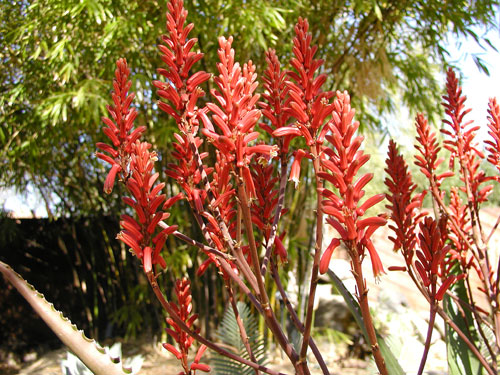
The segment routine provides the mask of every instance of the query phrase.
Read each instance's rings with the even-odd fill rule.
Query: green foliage
[[[156,50],[159,35],[165,33],[164,23],[165,3],[158,1],[141,2],[84,0],[49,0],[41,2],[27,0],[15,2],[2,2],[0,17],[0,42],[4,47],[0,53],[0,166],[0,186],[13,186],[22,191],[29,182],[38,189],[49,207],[55,208],[54,214],[75,214],[118,209],[119,200],[104,202],[98,193],[102,186],[104,170],[93,156],[95,142],[103,139],[97,128],[105,109],[115,60],[125,56],[133,69],[133,90],[137,92],[135,103],[139,108],[138,126],[147,124],[149,141],[156,144],[164,166],[169,158],[169,145],[166,140],[173,130],[168,119],[157,114],[150,82],[156,78],[156,68],[162,66]],[[260,72],[265,68],[264,51],[269,47],[275,48],[285,65],[290,55],[293,28],[298,16],[308,17],[319,56],[324,58],[329,87],[349,90],[363,125],[381,126],[381,114],[393,111],[400,100],[414,110],[429,112],[439,100],[437,73],[444,67],[447,52],[444,46],[448,33],[472,37],[482,45],[492,45],[478,33],[495,25],[495,10],[498,0],[480,0],[470,4],[456,0],[444,3],[440,1],[384,2],[369,0],[344,1],[280,0],[276,1],[262,0],[185,0],[190,21],[195,23],[194,35],[205,57],[201,63],[202,70],[215,71],[217,35],[234,35],[238,60],[252,59]],[[478,67],[485,64],[477,57]]]
[[[446,337],[447,355],[449,374],[454,375],[466,374],[479,375],[483,373],[481,365],[476,357],[469,348],[453,329],[448,325],[445,326]],[[445,311],[453,322],[467,335],[469,340],[477,345],[478,337],[476,329],[474,325],[474,319],[469,309],[461,309],[452,301],[450,296],[446,295],[443,300],[443,306]],[[469,300],[466,289],[465,283],[463,280],[451,286],[452,291],[465,303],[469,303]]]
[[[249,360],[249,356],[242,341],[239,331],[234,312],[231,308],[228,308],[225,313],[217,331],[216,335],[227,350]],[[266,364],[264,342],[263,338],[259,337],[258,322],[252,314],[249,307],[244,302],[237,302],[237,308],[249,339],[249,344],[258,363],[262,365]],[[211,362],[216,375],[250,375],[254,373],[253,369],[240,363],[221,356],[215,356]]]

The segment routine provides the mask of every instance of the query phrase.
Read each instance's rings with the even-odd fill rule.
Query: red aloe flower
[[[254,93],[257,86],[255,67],[250,61],[241,68],[239,64],[234,61],[234,51],[231,47],[232,37],[227,40],[223,36],[219,40],[219,48],[218,53],[220,60],[217,66],[220,75],[214,78],[218,89],[212,90],[212,95],[219,101],[220,107],[213,103],[208,103],[207,107],[213,114],[211,118],[221,133],[216,132],[208,116],[202,117],[204,128],[202,132],[224,156],[228,163],[236,162],[232,167],[241,171],[237,173],[245,182],[249,197],[255,197],[255,190],[248,165],[255,154],[268,155],[272,157],[276,156],[277,147],[263,144],[251,146],[252,142],[258,138],[259,134],[253,130],[261,115],[261,111],[255,108],[259,95]]]
[[[444,119],[443,123],[449,126],[440,130],[442,133],[448,136],[444,143],[444,147],[448,149],[451,153],[450,160],[450,168],[452,168],[455,159],[459,159],[461,178],[465,186],[461,189],[466,193],[476,214],[479,208],[479,204],[486,201],[493,187],[492,185],[488,185],[481,188],[480,185],[494,178],[487,177],[484,172],[480,168],[480,164],[485,155],[478,150],[475,141],[475,135],[480,126],[470,126],[473,121],[464,121],[465,116],[472,109],[464,109],[465,106],[466,96],[462,94],[462,90],[458,83],[458,79],[452,69],[449,69],[447,75],[447,95],[443,96],[444,101],[443,103],[448,119]]]
[[[453,242],[453,247],[450,251],[450,257],[459,263],[464,273],[475,263],[475,259],[470,250],[470,243],[472,243],[472,239],[470,235],[471,228],[470,217],[468,213],[468,209],[461,199],[457,188],[452,187],[450,191],[450,198],[449,209],[450,215],[457,224],[457,227],[452,225],[448,225],[448,238]],[[460,234],[457,228],[462,229]]]
[[[300,136],[304,138],[309,149],[309,154],[304,150],[295,154],[296,157],[290,178],[297,185],[300,175],[300,161],[304,154],[313,159],[319,155],[321,146],[329,129],[325,122],[335,108],[329,101],[335,94],[330,91],[322,92],[322,86],[326,80],[326,74],[316,74],[324,61],[320,59],[313,59],[318,46],[311,46],[312,37],[308,30],[309,26],[307,20],[300,18],[295,27],[296,36],[293,41],[294,45],[293,50],[294,56],[290,62],[295,71],[288,71],[287,75],[291,79],[285,82],[288,87],[288,98],[286,102],[286,113],[297,120],[292,126],[284,125],[277,127],[271,134],[275,137],[286,137],[285,142],[294,137]]]
[[[490,98],[488,105],[488,126],[490,130],[488,133],[492,138],[492,140],[486,140],[485,143],[489,146],[485,148],[489,153],[487,160],[500,171],[500,107],[497,102],[496,98]]]
[[[262,242],[265,248],[269,245],[276,208],[278,201],[279,187],[277,187],[278,177],[273,177],[274,173],[274,168],[265,157],[258,160],[252,160],[251,166],[252,176],[254,182],[256,193],[256,199],[252,202],[251,207],[252,221],[262,234]],[[279,255],[281,261],[286,263],[287,257],[287,252],[282,242],[284,237],[284,232],[282,235],[274,237],[274,246],[276,254]]]
[[[451,285],[465,276],[464,274],[457,276],[450,273],[451,267],[447,261],[446,257],[451,248],[446,242],[447,237],[446,220],[444,216],[438,221],[430,217],[426,217],[420,224],[419,244],[419,248],[416,253],[418,260],[415,261],[415,266],[421,278],[423,286],[427,291],[431,301],[441,301],[448,289]],[[438,289],[438,282],[441,283]]]
[[[190,336],[178,326],[172,318],[167,318],[166,321],[172,328],[166,328],[167,334],[174,339],[178,346],[178,348],[171,344],[164,343],[163,347],[170,352],[175,355],[178,360],[180,360],[184,371],[179,373],[179,375],[192,375],[196,373],[196,370],[207,372],[212,371],[208,365],[199,363],[206,348],[205,344],[200,346],[192,364],[188,364],[188,356],[189,350],[195,339]],[[180,319],[185,323],[187,327],[192,328],[198,316],[197,314],[192,314],[192,299],[190,287],[190,282],[185,278],[176,280],[175,287],[175,293],[177,297],[177,305],[173,302],[169,302],[171,308]],[[199,329],[195,329],[195,333],[199,333]]]
[[[168,9],[166,27],[169,33],[161,37],[165,45],[158,45],[162,55],[161,57],[168,69],[158,69],[159,73],[166,78],[167,82],[153,81],[154,85],[158,88],[158,95],[171,103],[169,104],[159,100],[158,107],[175,119],[181,132],[195,134],[197,130],[199,111],[196,105],[197,101],[205,93],[199,86],[210,78],[210,74],[200,70],[190,76],[190,71],[194,64],[203,57],[202,53],[191,51],[197,41],[196,37],[188,40],[188,35],[193,28],[193,24],[185,25],[188,12],[184,9],[182,0],[170,0],[167,5]]]
[[[367,250],[371,257],[373,272],[375,277],[384,272],[380,259],[371,242],[371,237],[377,228],[386,224],[386,218],[379,216],[361,219],[367,210],[384,199],[384,194],[377,194],[360,203],[364,195],[364,188],[374,175],[368,173],[356,179],[357,172],[369,159],[369,155],[364,154],[360,147],[364,137],[355,135],[360,123],[353,121],[354,111],[350,105],[350,96],[346,93],[337,92],[337,97],[333,104],[335,109],[332,115],[331,129],[333,134],[325,137],[332,144],[333,148],[324,147],[321,163],[327,172],[319,172],[318,176],[322,179],[329,182],[338,190],[337,194],[327,189],[321,189],[321,194],[324,198],[321,208],[324,213],[328,215],[327,222],[338,232],[340,239],[334,238],[322,257],[320,265],[320,272],[326,272],[334,248],[340,244],[340,240],[346,244],[353,261],[361,262]]]
[[[464,161],[470,152],[474,152],[481,156],[481,153],[475,148],[474,141],[475,132],[479,129],[479,126],[470,126],[474,121],[464,121],[464,118],[472,109],[465,109],[466,96],[462,94],[462,90],[458,83],[458,79],[451,67],[447,73],[447,95],[443,96],[444,101],[442,103],[445,108],[445,112],[450,119],[444,119],[443,123],[448,125],[451,129],[444,128],[440,131],[449,137],[444,142],[444,147],[448,149],[451,153],[450,162],[450,168],[452,168],[454,163],[455,158],[459,158],[460,162]]]
[[[166,184],[162,183],[155,184],[159,174],[153,173],[154,163],[157,159],[155,152],[150,152],[151,144],[137,141],[132,147],[129,167],[130,175],[126,182],[126,187],[133,197],[124,197],[123,201],[135,210],[137,219],[127,215],[122,215],[121,225],[123,229],[116,237],[131,247],[138,258],[142,260],[145,272],[151,272],[154,265],[158,264],[163,268],[167,267],[165,261],[160,254],[168,235],[172,233],[177,229],[176,225],[168,227],[154,235],[160,222],[168,218],[169,214],[159,210],[166,197],[160,192]]]
[[[408,267],[412,265],[415,247],[417,243],[416,232],[416,227],[422,216],[418,211],[422,206],[423,199],[426,194],[414,194],[417,187],[413,182],[411,173],[402,155],[399,154],[396,143],[391,139],[389,145],[388,156],[386,160],[386,168],[385,170],[388,175],[384,181],[389,191],[386,195],[386,199],[391,203],[385,206],[390,210],[390,217],[394,224],[388,226],[395,233],[395,237],[388,237],[394,244],[394,251],[401,249],[406,263]]]
[[[286,80],[286,71],[281,71],[280,63],[275,51],[276,50],[270,49],[266,52],[266,57],[267,67],[263,75],[264,87],[265,91],[262,96],[265,101],[262,101],[257,104],[262,108],[262,113],[269,121],[271,125],[260,123],[260,127],[272,136],[274,130],[285,127],[290,116],[288,105],[289,98],[288,93],[288,86]],[[281,155],[287,155],[290,141],[296,136],[292,134],[284,137],[277,140]]]
[[[107,176],[104,186],[104,192],[108,194],[112,191],[115,179],[117,174],[121,173],[124,179],[128,173],[127,166],[129,162],[128,157],[132,150],[132,146],[135,142],[142,134],[146,130],[146,126],[141,126],[133,130],[133,123],[137,115],[137,111],[130,106],[135,96],[134,92],[128,95],[128,92],[131,86],[131,82],[128,78],[130,73],[125,59],[119,59],[116,64],[115,77],[113,81],[114,92],[112,94],[114,106],[109,105],[107,108],[113,120],[102,116],[102,120],[107,127],[103,128],[103,132],[108,136],[112,144],[108,144],[99,142],[96,146],[101,150],[110,154],[96,153],[97,157],[111,164],[111,169]]]
[[[435,174],[438,167],[444,160],[444,158],[437,158],[441,148],[439,147],[435,132],[433,132],[427,120],[423,114],[417,114],[416,121],[416,125],[417,135],[416,139],[419,144],[414,146],[421,155],[415,155],[415,165],[419,166],[421,172],[426,176],[429,181],[432,190],[435,188],[439,190],[439,188],[444,178],[450,177],[454,175],[450,170],[439,175]]]
[[[324,61],[321,59],[313,59],[317,50],[317,46],[311,46],[312,37],[308,30],[309,26],[306,19],[299,18],[298,22],[295,27],[295,31],[296,35],[293,41],[293,50],[294,56],[290,62],[295,71],[289,71],[288,75],[294,82],[287,81],[290,97],[288,113],[296,119],[296,127],[306,140],[308,146],[312,146],[316,142],[323,143],[324,137],[327,130],[323,130],[319,135],[318,133],[325,124],[325,119],[333,112],[333,105],[328,102],[335,94],[330,91],[323,92],[321,89],[327,78],[326,74],[320,74],[316,76],[316,72],[320,68]]]
[[[193,152],[189,145],[186,135],[174,133],[177,142],[172,142],[172,146],[176,150],[171,153],[178,163],[168,163],[165,173],[170,177],[174,178],[183,190],[187,199],[191,206],[196,212],[200,213],[204,211],[203,207],[206,196],[206,192],[198,187],[202,179],[198,165],[196,156]],[[199,148],[203,142],[200,138],[194,137],[195,147]],[[208,176],[212,172],[212,168],[203,166],[205,172]],[[207,152],[199,154],[201,161],[208,156]]]

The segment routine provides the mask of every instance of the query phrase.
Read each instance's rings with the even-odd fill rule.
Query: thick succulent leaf
[[[483,373],[479,361],[464,342],[452,328],[446,325],[445,330],[447,351],[448,369],[450,375],[459,375],[463,374],[478,375]],[[476,329],[473,324],[468,322],[473,322],[474,320],[470,312],[465,309],[466,319],[464,320],[459,309],[449,296],[445,295],[443,302],[444,309],[450,318],[463,332],[468,333],[470,341],[478,344],[478,338]],[[451,288],[456,295],[465,302],[469,303],[464,282],[461,281],[454,284]]]

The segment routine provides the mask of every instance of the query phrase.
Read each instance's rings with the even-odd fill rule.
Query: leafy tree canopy
[[[5,1],[0,4],[0,81],[0,186],[14,186],[22,190],[29,181],[36,186],[46,201],[57,207],[57,213],[86,213],[100,205],[103,210],[112,209],[98,195],[105,173],[93,155],[95,142],[104,138],[97,130],[107,102],[116,59],[126,57],[132,69],[140,116],[136,124],[149,126],[148,136],[167,159],[167,136],[173,131],[166,116],[158,116],[150,82],[156,78],[156,68],[163,66],[156,48],[164,31],[166,5],[164,1],[84,0]],[[298,16],[308,17],[315,44],[319,45],[318,55],[325,59],[324,71],[329,74],[330,88],[349,90],[364,124],[377,128],[381,125],[381,115],[394,111],[396,102],[401,101],[413,110],[433,112],[441,94],[437,73],[446,66],[446,40],[451,35],[472,37],[483,46],[492,43],[477,33],[496,27],[495,12],[499,4],[498,0],[450,1],[431,0],[407,1],[356,0],[185,0],[189,21],[195,23],[194,35],[205,55],[199,68],[214,72],[217,59],[217,36],[233,34],[238,61],[252,59],[261,72],[265,67],[264,52],[269,46],[275,49],[285,65],[290,54],[293,27]],[[478,57],[477,64],[487,70]]]

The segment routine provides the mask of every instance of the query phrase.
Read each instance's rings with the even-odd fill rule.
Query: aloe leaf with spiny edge
[[[105,349],[98,345],[96,341],[85,336],[83,331],[79,330],[73,323],[60,312],[55,309],[53,304],[49,303],[44,296],[25,280],[8,265],[0,261],[0,271],[6,280],[12,284],[63,343],[96,375],[116,375],[131,374],[132,370],[122,366],[120,358],[112,358],[106,354]]]

